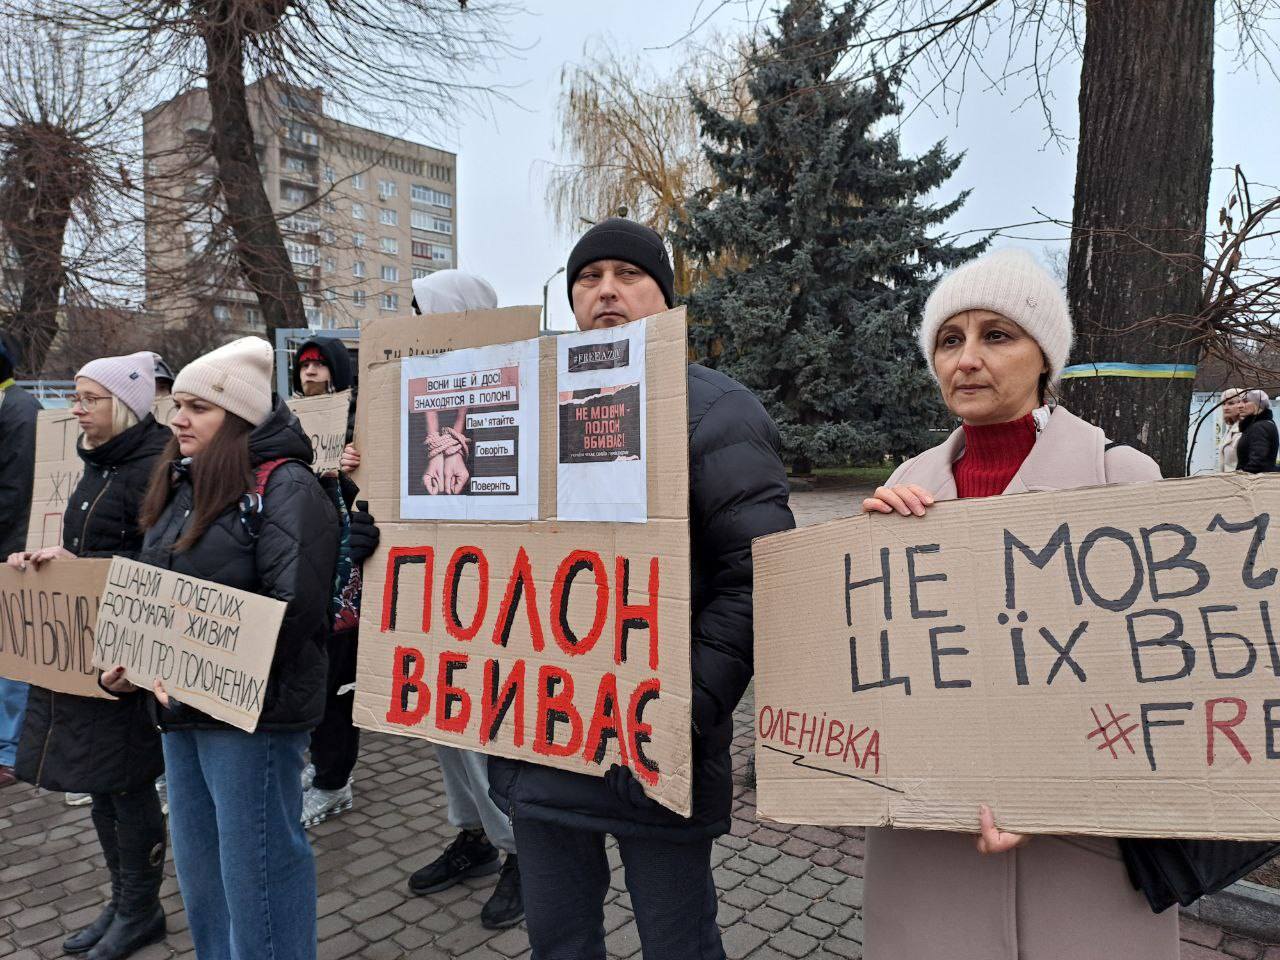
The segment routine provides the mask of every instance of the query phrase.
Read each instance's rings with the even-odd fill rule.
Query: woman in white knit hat
[[[154,692],[164,748],[175,864],[195,949],[200,958],[271,957],[281,960],[313,960],[316,954],[316,888],[314,860],[301,820],[301,775],[308,735],[323,715],[327,666],[325,649],[338,547],[336,510],[311,470],[313,447],[286,404],[271,399],[272,350],[265,340],[248,336],[198,358],[179,372],[173,386],[172,439],[149,484],[140,519],[146,532],[141,561],[286,602],[256,730],[252,735],[216,720],[170,695],[158,681]],[[103,673],[103,685],[114,692],[132,690],[120,666]]]
[[[904,463],[862,506],[864,512],[923,516],[939,500],[1159,480],[1160,473],[1154,461],[1130,447],[1110,444],[1103,431],[1051,403],[1050,391],[1068,358],[1073,332],[1064,296],[1054,279],[1027,252],[1008,248],[963,265],[939,283],[927,303],[918,341],[947,406],[964,423],[945,442]],[[983,807],[973,812],[977,834],[874,828],[867,831],[864,956],[869,960],[1106,960],[1176,960],[1180,952],[1176,908],[1155,915],[1130,880],[1116,840],[1081,836],[1023,836],[998,830],[999,811]]]
[[[111,700],[56,693],[32,685],[16,763],[17,776],[47,790],[90,794],[92,819],[110,875],[111,898],[91,924],[73,933],[62,945],[68,954],[86,953],[94,960],[122,958],[165,935],[165,915],[159,900],[166,845],[164,818],[154,785],[164,768],[160,743],[144,695],[135,693]],[[152,353],[143,353],[92,360],[77,373],[70,405],[82,431],[77,451],[85,466],[80,479],[71,492],[63,517],[45,517],[45,529],[60,537],[60,544],[10,555],[7,563],[19,569],[74,557],[138,557],[142,544],[139,516],[146,482],[170,435],[151,415],[154,392]]]

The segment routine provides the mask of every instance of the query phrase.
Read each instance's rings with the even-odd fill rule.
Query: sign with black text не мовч
[[[285,609],[285,602],[116,556],[112,561],[102,595],[94,640],[93,665],[105,670],[124,665],[126,679],[148,691],[159,678],[169,696],[247,732],[255,731]]]
[[[762,819],[819,824],[877,825],[976,832],[980,802],[992,806],[1001,829],[1027,833],[1280,839],[1280,552],[1280,478],[1233,475],[940,503],[924,519],[866,515],[763,538],[754,544],[758,809]]]
[[[645,523],[561,522],[557,517],[557,419],[556,344],[550,336],[534,341],[540,371],[520,438],[538,458],[537,519],[518,523],[485,519],[382,522],[379,548],[365,563],[354,721],[361,728],[403,734],[598,777],[614,763],[628,766],[652,799],[685,816],[690,814],[692,777],[686,326],[683,308],[647,320],[646,472],[648,515]],[[360,469],[375,493],[390,486],[379,478],[401,466],[395,405],[361,400],[370,403]],[[394,519],[399,501],[381,503]]]

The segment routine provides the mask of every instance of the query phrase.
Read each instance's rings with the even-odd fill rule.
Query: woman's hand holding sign
[[[109,670],[102,671],[99,681],[101,686],[110,693],[117,694],[123,694],[135,692],[138,688],[125,677],[125,667],[117,666]]]
[[[895,512],[903,516],[924,516],[927,508],[933,506],[935,501],[932,495],[920,486],[912,484],[877,488],[872,497],[864,499],[862,503],[862,512],[867,513],[877,512],[888,514]]]
[[[982,803],[979,808],[981,831],[976,843],[978,851],[984,855],[1004,853],[1025,845],[1031,838],[1027,835],[1002,831],[995,826],[993,813],[990,807]]]

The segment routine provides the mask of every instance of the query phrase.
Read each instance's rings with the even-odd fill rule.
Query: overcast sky
[[[643,54],[660,73],[682,59],[678,42],[688,31],[695,0],[651,0],[605,3],[582,0],[542,0],[538,10],[513,22],[511,40],[530,49],[521,59],[504,59],[500,74],[515,103],[495,103],[489,116],[468,116],[449,126],[403,133],[459,153],[459,267],[486,277],[497,289],[502,305],[540,302],[543,281],[563,264],[574,239],[555,230],[545,200],[541,165],[556,158],[552,147],[562,67],[607,42],[615,49]],[[939,105],[914,111],[901,127],[905,150],[915,155],[944,137],[953,151],[963,151],[966,158],[940,198],[947,199],[966,187],[973,191],[966,206],[947,227],[953,231],[989,228],[1040,219],[1040,214],[1070,220],[1075,161],[1073,145],[1046,145],[1045,120],[1027,85],[1015,81],[1005,93],[970,85],[958,111],[942,115]],[[1273,77],[1235,71],[1220,47],[1216,74],[1213,209],[1225,198],[1231,165],[1241,163],[1254,183],[1280,183],[1280,125],[1275,122],[1280,86]],[[1058,127],[1075,137],[1078,64],[1074,62],[1055,73],[1050,90]],[[549,316],[553,327],[566,328],[572,324],[562,276],[551,284]],[[703,30],[731,34],[742,30],[744,5],[727,4]],[[1028,239],[1011,240],[1041,249],[1062,237],[1060,229],[1043,227],[1015,232]]]

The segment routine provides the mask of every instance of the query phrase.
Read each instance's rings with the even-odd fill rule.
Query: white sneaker
[[[330,817],[351,809],[353,805],[352,783],[349,781],[342,789],[332,791],[324,790],[313,786],[304,793],[301,818],[304,827],[311,827]]]
[[[92,796],[88,793],[67,792],[65,795],[65,802],[67,806],[75,807],[87,805],[92,802]]]
[[[304,792],[310,790],[314,782],[316,770],[314,764],[308,763],[304,768],[301,778],[301,784]]]

